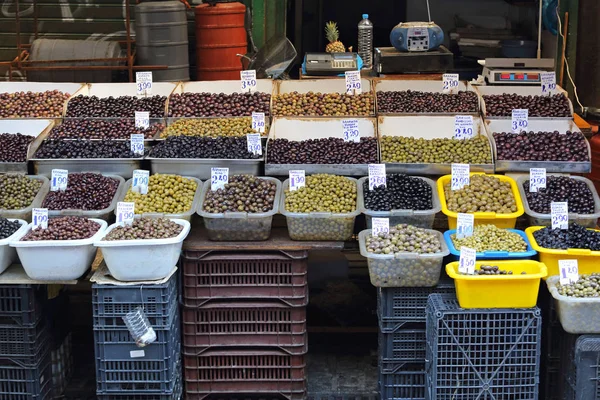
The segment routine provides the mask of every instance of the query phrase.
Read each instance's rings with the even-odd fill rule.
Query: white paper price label
[[[457,218],[457,225],[456,236],[458,239],[462,239],[466,237],[469,237],[473,235],[474,225],[474,215],[472,214],[458,213]]]
[[[138,95],[150,95],[152,92],[152,87],[153,83],[152,76],[152,72],[136,72],[136,87]]]
[[[345,74],[346,94],[362,94],[362,87],[361,76],[360,71],[356,70],[346,71]]]
[[[303,170],[290,170],[289,173],[289,187],[290,191],[294,191],[299,189],[300,188],[305,186],[305,171]]]
[[[255,70],[245,70],[240,72],[241,80],[241,92],[249,92],[256,91],[257,87],[257,83],[256,72]]]
[[[68,170],[64,169],[52,169],[51,176],[51,191],[63,191],[67,189],[68,181]]]
[[[568,229],[569,220],[568,213],[568,202],[551,202],[551,213],[552,229]]]
[[[145,351],[143,350],[131,350],[130,353],[130,358],[140,358],[145,357]]]
[[[385,164],[368,164],[368,168],[369,190],[373,190],[376,187],[383,186],[387,186]]]
[[[344,141],[349,142],[356,142],[356,143],[360,142],[360,132],[358,126],[358,119],[348,119],[346,120],[342,120],[343,136]]]
[[[372,236],[377,236],[381,233],[389,233],[389,219],[387,218],[372,218]]]
[[[148,129],[149,127],[149,112],[147,111],[136,111],[134,112],[135,120],[135,127],[137,128],[144,129]]]
[[[474,132],[473,117],[469,115],[456,115],[454,123],[454,139],[468,139],[474,137]]]
[[[578,261],[574,259],[572,260],[558,260],[559,266],[559,280],[561,285],[566,285],[577,282],[579,280],[578,265]]]
[[[515,133],[519,133],[525,130],[527,130],[528,126],[528,109],[512,109],[512,131]]]
[[[223,189],[228,183],[229,168],[216,168],[212,167],[211,170],[211,191],[215,191],[219,189]]]
[[[471,248],[465,247],[461,247],[460,250],[459,266],[458,271],[463,274],[473,274],[475,270],[476,254],[476,250]]]
[[[465,186],[470,184],[470,168],[469,164],[451,164],[451,190],[460,190]]]
[[[247,146],[248,152],[249,152],[256,155],[262,155],[262,148],[261,135],[257,133],[255,134],[248,134],[247,137]]]
[[[257,113],[253,112],[252,115],[252,129],[257,132],[262,133],[266,132],[265,131],[265,114],[263,113]]]
[[[135,212],[135,202],[118,202],[116,212],[116,221],[120,226],[129,225],[133,223]]]
[[[144,153],[144,135],[142,134],[134,134],[130,135],[130,141],[131,151],[136,154],[141,155],[145,154]]]
[[[445,93],[456,93],[458,92],[459,84],[459,74],[443,74],[442,84],[443,82],[442,91]]]
[[[532,193],[538,192],[539,189],[546,189],[546,168],[530,168],[530,181],[529,188]]]
[[[33,208],[32,211],[32,227],[33,229],[37,229],[39,227],[43,229],[47,229],[48,223],[48,209],[44,208]]]
[[[149,180],[149,170],[134,170],[132,180],[132,191],[139,193],[143,195],[147,194],[148,190]]]
[[[556,76],[555,72],[541,72],[540,75],[541,87],[541,91],[542,95],[552,95],[556,88]]]

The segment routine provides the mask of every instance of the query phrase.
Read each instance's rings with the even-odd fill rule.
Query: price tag
[[[475,270],[476,254],[476,250],[471,248],[465,247],[460,247],[459,269],[459,273],[468,274],[473,274]]]
[[[148,190],[149,180],[149,170],[134,170],[132,180],[132,191],[139,193],[143,195],[147,194]]]
[[[373,190],[376,187],[383,186],[387,186],[385,164],[369,164],[368,169],[369,186],[369,190]]]
[[[551,213],[552,229],[568,229],[569,220],[568,213],[568,202],[551,202]]]
[[[132,224],[134,219],[135,203],[133,202],[117,202],[116,222],[121,226],[128,225]]]
[[[223,189],[228,182],[229,168],[216,168],[212,167],[211,170],[211,191],[215,191],[219,189]]]
[[[377,236],[381,233],[389,233],[389,218],[372,218],[372,236]]]
[[[149,128],[149,112],[145,111],[137,111],[133,114],[135,114],[135,126],[136,128],[147,129]]]
[[[153,81],[152,80],[152,72],[136,72],[136,77],[137,95],[147,95],[151,94],[152,90]]]
[[[289,185],[290,191],[294,191],[299,189],[300,188],[305,186],[305,171],[303,170],[290,170],[289,173]]]
[[[62,169],[52,169],[51,176],[51,191],[63,191],[67,189],[68,179],[68,170]]]
[[[43,229],[47,229],[48,223],[48,209],[44,208],[33,208],[32,211],[32,229],[37,229],[39,226]]]
[[[474,215],[472,214],[458,213],[457,218],[457,225],[456,236],[458,239],[462,239],[466,237],[469,237],[473,235],[474,225]]]
[[[257,133],[255,134],[247,134],[247,144],[248,152],[249,152],[256,155],[262,155],[262,148],[261,135]]]
[[[249,92],[256,91],[257,87],[257,83],[256,72],[255,70],[244,70],[240,72],[241,80],[241,92]]]
[[[130,135],[130,141],[131,151],[136,154],[141,155],[145,154],[144,153],[144,135],[142,134],[134,134]]]
[[[542,95],[551,95],[556,89],[556,76],[555,72],[540,72],[541,89]]]
[[[348,119],[346,120],[342,120],[343,134],[343,138],[345,142],[356,142],[356,143],[360,142],[360,132],[358,126],[358,119]]]
[[[362,94],[362,87],[361,76],[360,71],[356,70],[346,71],[345,74],[346,94]]]
[[[257,132],[262,133],[266,132],[265,131],[265,114],[263,113],[257,113],[253,112],[252,115],[252,129]]]
[[[558,260],[560,275],[559,280],[561,285],[566,285],[577,282],[579,280],[578,267],[578,261],[574,259],[574,260]]]
[[[456,115],[454,123],[454,139],[468,139],[474,137],[474,132],[473,117],[470,115]]]
[[[451,164],[451,190],[460,190],[465,186],[470,184],[470,168],[469,164]]]
[[[459,82],[459,74],[443,74],[443,85],[442,89],[444,93],[456,93],[458,92]]]
[[[513,133],[519,133],[525,130],[527,130],[528,126],[528,109],[512,109],[512,129]]]
[[[539,189],[546,189],[546,168],[530,168],[530,183],[529,188],[532,193],[538,192]]]

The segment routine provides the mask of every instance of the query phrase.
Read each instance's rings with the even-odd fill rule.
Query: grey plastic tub
[[[565,331],[572,334],[600,334],[600,318],[597,317],[600,315],[600,298],[577,298],[564,296],[558,293],[557,287],[560,277],[558,276],[551,276],[546,281],[549,290],[555,301],[556,309],[560,323]]]
[[[45,197],[50,189],[50,185],[49,180],[45,176],[39,175],[28,175],[29,178],[38,180],[42,182],[40,189],[29,206],[25,208],[16,210],[12,210],[0,209],[0,217],[19,219],[21,219],[31,223],[32,213],[32,209],[41,207],[42,202]]]

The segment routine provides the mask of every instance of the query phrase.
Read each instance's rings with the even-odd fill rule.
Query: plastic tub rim
[[[97,222],[100,226],[97,232],[91,237],[86,239],[68,240],[51,240],[29,241],[20,241],[24,236],[31,231],[34,223],[29,223],[26,230],[18,236],[14,237],[12,241],[8,244],[12,247],[19,248],[50,247],[71,247],[91,245],[103,234],[107,226],[107,222],[105,220],[94,218],[86,218],[92,221]]]
[[[481,281],[490,281],[491,278],[495,281],[506,281],[540,279],[546,277],[548,273],[546,265],[544,263],[533,260],[493,260],[493,263],[500,266],[517,262],[527,264],[538,264],[540,268],[538,273],[521,275],[522,274],[504,275],[463,275],[458,273],[458,268],[459,262],[455,261],[447,264],[445,268],[447,275],[454,280]],[[492,262],[486,260],[476,261],[476,266],[483,264],[488,264]]]
[[[403,252],[392,254],[380,254],[368,253],[366,247],[366,236],[371,234],[372,229],[366,229],[360,232],[358,236],[360,254],[367,259],[390,260],[404,258],[436,258],[448,256],[450,253],[441,232],[431,229],[427,229],[421,228],[430,233],[434,233],[437,236],[441,246],[441,251],[436,253],[430,253],[424,254],[412,252]]]
[[[183,227],[182,231],[175,237],[170,238],[148,239],[121,240],[109,241],[104,239],[111,231],[120,225],[117,223],[112,224],[105,229],[102,239],[97,240],[93,243],[95,247],[103,248],[114,247],[142,246],[155,245],[162,245],[175,244],[183,241],[189,233],[191,226],[190,222],[183,219],[172,218],[168,218],[169,220],[174,222]]]
[[[554,249],[542,247],[537,243],[533,234],[537,231],[549,227],[545,226],[531,226],[533,227],[528,227],[525,231],[533,249],[542,254],[564,255],[581,256],[596,256],[600,257],[600,251],[594,251],[590,249],[573,248],[561,249]],[[600,233],[600,230],[590,228],[586,228],[586,229],[595,231]]]
[[[499,228],[518,234],[525,242],[527,246],[527,250],[524,252],[491,251],[479,252],[476,253],[476,258],[485,257],[489,260],[493,259],[492,257],[522,258],[537,256],[537,251],[532,246],[525,232],[525,231],[509,228]],[[456,233],[456,229],[445,231],[443,235],[451,255],[460,256],[460,251],[455,246],[452,240],[451,236]]]
[[[9,245],[12,240],[18,235],[22,233],[22,232],[26,230],[29,224],[28,222],[22,219],[11,218],[7,218],[8,221],[15,222],[15,221],[20,223],[21,225],[12,235],[4,239],[0,239],[0,246],[2,246]]]
[[[546,280],[546,284],[550,293],[552,294],[553,298],[557,301],[562,301],[582,303],[591,304],[600,304],[600,298],[584,298],[570,297],[562,295],[558,292],[557,285],[559,282],[560,277],[558,275],[549,276]]]

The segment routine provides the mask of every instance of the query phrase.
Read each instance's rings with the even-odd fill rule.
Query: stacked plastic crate
[[[379,366],[380,370],[379,381],[381,400],[423,400],[425,396],[425,380],[426,316],[425,312],[428,296],[433,293],[454,294],[454,286],[452,282],[441,282],[438,286],[429,288],[423,287],[381,288],[378,293],[379,341]]]
[[[282,395],[289,400],[304,399],[306,395],[305,355],[307,351],[306,308],[308,301],[307,270],[307,252],[274,252],[252,253],[242,252],[214,253],[185,252],[183,259],[183,351],[186,400],[203,399],[210,396],[253,394],[269,397]]]
[[[97,388],[97,399],[102,400],[132,400],[136,399],[155,400],[176,400],[181,398],[182,391],[181,370],[181,339],[178,294],[177,274],[173,274],[165,283],[151,284],[116,285],[95,283],[92,287],[93,320],[94,328]],[[122,317],[141,307],[156,335],[156,341],[143,347],[137,346]]]
[[[560,397],[563,400],[600,400],[600,335],[578,335],[565,333],[563,341],[561,343],[561,377],[560,382],[561,386]]]

